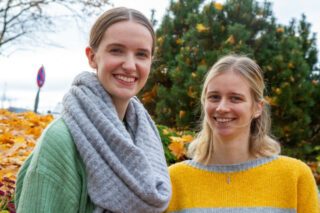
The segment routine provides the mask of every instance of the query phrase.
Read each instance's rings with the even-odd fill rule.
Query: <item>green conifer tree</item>
[[[299,22],[293,20],[288,26],[277,24],[272,12],[271,3],[267,2],[259,3],[254,0],[227,0],[223,5],[219,3],[200,0],[177,0],[172,2],[157,32],[158,44],[155,63],[147,86],[141,96],[143,101],[158,123],[181,128],[193,129],[197,126],[200,116],[200,95],[204,76],[219,57],[229,53],[244,54],[254,59],[263,68],[267,84],[267,99],[272,107],[273,133],[281,142],[291,147],[300,146],[309,148],[311,143],[319,145],[319,118],[315,114],[320,112],[319,79],[317,64],[317,52],[315,35],[311,33],[309,24],[304,14]]]

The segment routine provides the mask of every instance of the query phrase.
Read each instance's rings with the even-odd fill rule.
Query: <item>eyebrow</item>
[[[120,43],[111,43],[107,45],[106,48],[115,47],[126,48],[126,46]],[[147,49],[143,48],[139,48],[136,50],[141,51],[142,51],[146,53],[151,54],[151,51]]]
[[[244,97],[246,96],[240,93],[232,92],[227,94],[230,95],[234,95]],[[214,91],[208,91],[207,94],[220,94],[220,92],[216,91],[212,90]]]

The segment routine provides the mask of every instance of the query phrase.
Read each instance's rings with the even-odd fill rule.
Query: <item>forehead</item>
[[[226,71],[224,72],[219,74],[212,78],[208,83],[207,88],[207,92],[211,92],[230,93],[239,93],[245,95],[250,95],[251,88],[247,80],[242,76],[238,73],[233,71]]]
[[[129,20],[130,21],[121,21],[113,24],[109,27],[106,30],[103,37],[103,41],[110,43],[118,42],[123,43],[132,43],[140,45],[138,46],[143,46],[146,48],[152,48],[153,38],[151,34],[151,33],[147,27],[137,22]]]

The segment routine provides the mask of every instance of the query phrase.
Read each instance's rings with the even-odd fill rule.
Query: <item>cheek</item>
[[[104,55],[100,54],[99,57],[96,58],[97,64],[99,70],[103,70],[106,71],[114,69],[116,67],[120,66],[122,62],[121,59],[122,58],[115,57],[108,55]]]
[[[151,61],[147,63],[142,63],[138,64],[138,68],[140,71],[140,76],[145,79],[147,79],[150,73],[151,69]]]
[[[205,113],[208,117],[212,116],[212,115],[214,112],[216,107],[211,103],[207,103],[207,101],[204,106],[204,109]]]

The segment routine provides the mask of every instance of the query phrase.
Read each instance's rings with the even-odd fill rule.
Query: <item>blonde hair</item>
[[[96,51],[98,48],[103,38],[105,31],[112,25],[119,22],[124,21],[130,21],[128,20],[134,21],[146,27],[149,31],[152,37],[153,42],[152,45],[152,55],[154,55],[156,38],[154,30],[151,23],[150,22],[142,13],[134,9],[131,9],[123,7],[118,7],[106,11],[98,18],[92,27],[90,33],[89,44],[92,49]]]
[[[252,120],[250,129],[249,150],[252,155],[257,157],[266,156],[270,156],[280,153],[280,146],[278,142],[271,138],[270,133],[271,122],[268,104],[264,97],[265,85],[261,68],[251,59],[245,56],[235,55],[228,55],[217,61],[209,71],[206,76],[201,95],[202,117],[202,127],[196,138],[189,146],[189,156],[195,160],[202,163],[207,163],[212,157],[214,148],[213,141],[214,141],[213,132],[209,125],[204,112],[204,107],[207,88],[209,82],[215,77],[220,74],[228,71],[232,71],[238,74],[246,80],[249,84],[252,96],[255,104],[262,102],[264,103],[261,115]]]

